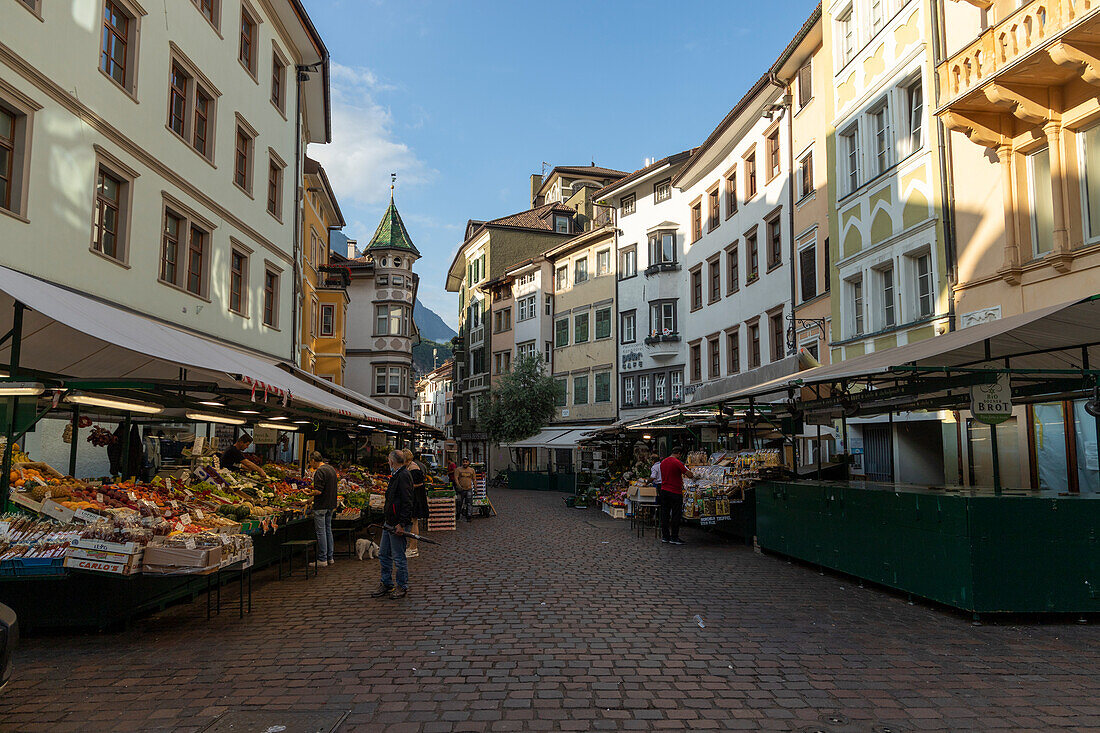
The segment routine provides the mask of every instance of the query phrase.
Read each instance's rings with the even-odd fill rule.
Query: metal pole
[[[896,483],[897,479],[896,464],[896,457],[894,449],[894,414],[892,410],[888,412],[888,425],[889,453],[891,461],[891,483]]]
[[[848,435],[847,416],[842,412],[841,418],[842,426],[842,437],[844,448],[844,481],[850,480],[850,462],[851,454]]]
[[[822,452],[821,437],[821,426],[819,422],[817,426],[817,434],[816,443],[817,447],[816,468],[816,476],[817,480],[821,480],[822,477],[821,472],[821,456]]]
[[[19,399],[12,397],[9,402],[9,411],[7,423],[5,430],[6,439],[2,461],[0,461],[0,505],[6,512],[9,508],[10,476],[12,463],[16,417]],[[25,305],[16,300],[13,311],[13,323],[11,335],[11,347],[9,367],[9,374],[11,379],[16,379],[19,366],[23,320]]]
[[[999,457],[997,433],[997,425],[990,425],[992,460],[992,466],[994,489],[995,495],[1000,495],[1002,491],[999,462]]]
[[[71,439],[69,460],[68,475],[75,477],[77,459],[78,445],[79,405],[74,404],[73,409],[71,423]]]
[[[129,478],[126,474],[128,473],[129,467],[130,435],[131,429],[131,414],[127,413],[124,422],[123,446],[122,446],[120,471],[122,480],[125,481]]]

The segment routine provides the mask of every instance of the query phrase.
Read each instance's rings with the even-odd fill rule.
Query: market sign
[[[995,425],[1005,421],[1012,415],[1012,408],[1010,374],[1000,374],[994,383],[973,385],[970,390],[971,394],[971,410],[975,418],[981,422],[991,425]]]
[[[254,427],[253,432],[253,440],[258,445],[269,445],[277,443],[278,439],[278,430],[271,428]]]

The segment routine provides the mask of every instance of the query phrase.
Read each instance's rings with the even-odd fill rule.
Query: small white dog
[[[356,553],[359,560],[363,560],[365,556],[372,559],[377,559],[379,551],[379,546],[371,540],[363,538],[356,540]]]

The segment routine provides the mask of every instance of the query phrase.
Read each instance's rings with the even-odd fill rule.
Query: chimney
[[[350,259],[355,259],[357,256],[356,248],[357,242],[356,240],[348,239],[347,242],[347,257]]]
[[[538,196],[538,192],[543,182],[542,174],[532,174],[530,177],[530,192],[531,208],[537,207],[541,202],[537,201]]]

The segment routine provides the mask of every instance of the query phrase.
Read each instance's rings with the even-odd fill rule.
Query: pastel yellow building
[[[330,263],[330,231],[342,228],[345,223],[336,198],[323,167],[317,161],[306,157],[304,169],[304,197],[301,246],[302,260],[300,298],[299,352],[301,368],[342,386],[346,364],[346,324],[349,299],[347,289],[350,284],[350,273],[347,268]]]

